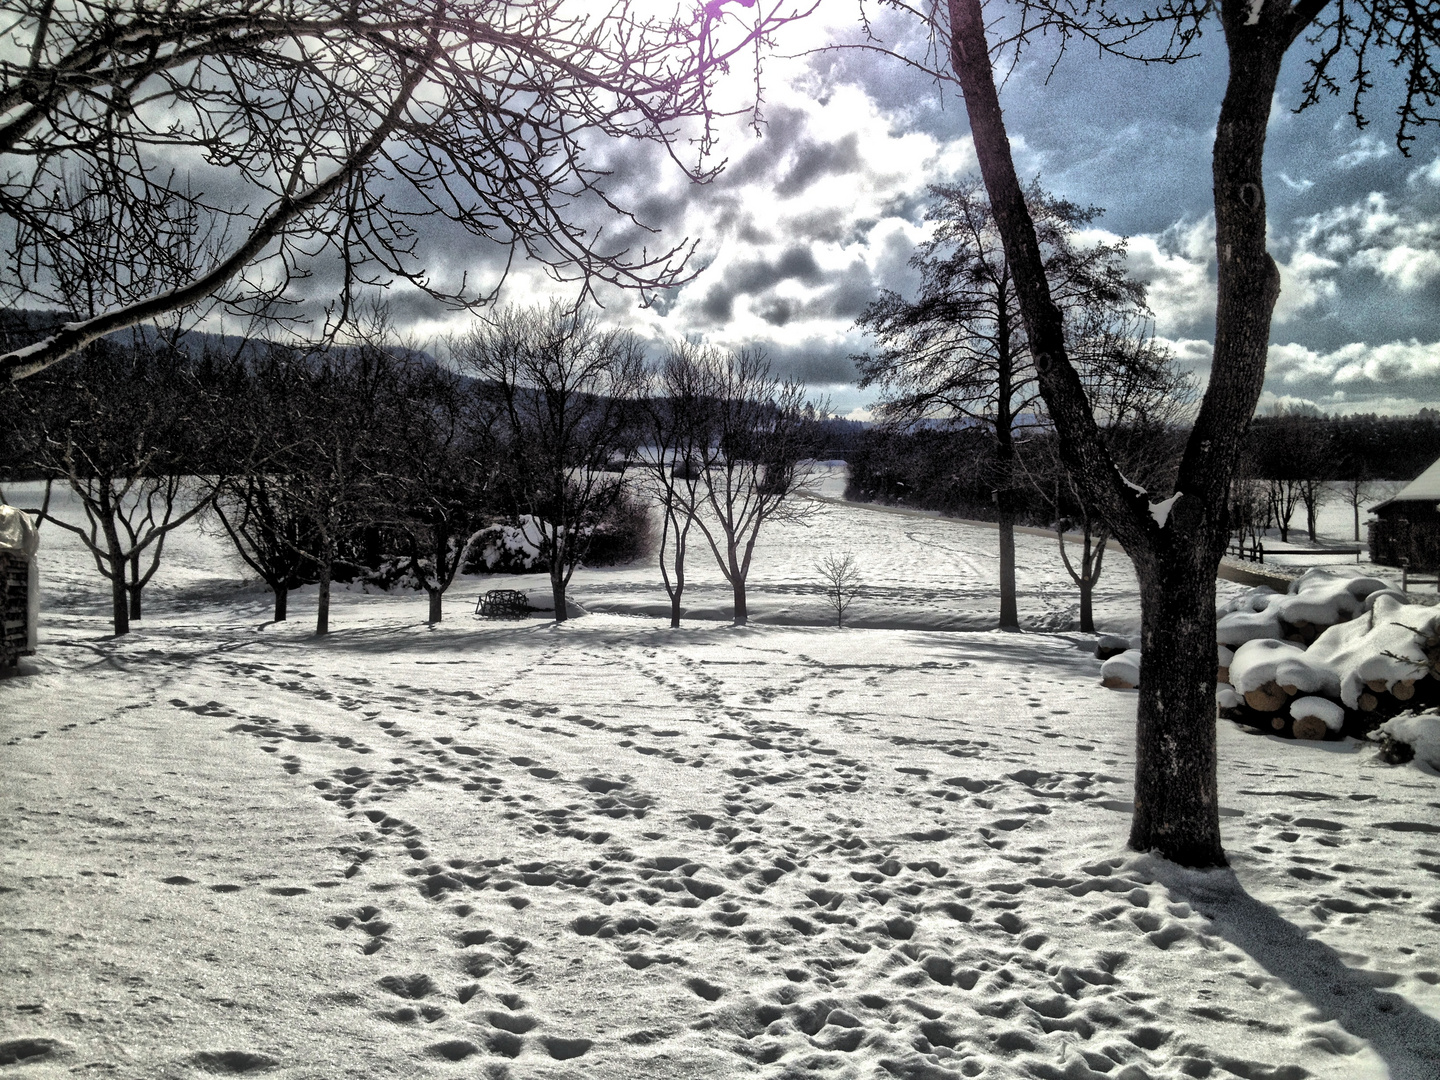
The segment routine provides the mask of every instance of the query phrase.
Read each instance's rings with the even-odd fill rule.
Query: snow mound
[[[1280,616],[1290,624],[1332,625],[1352,619],[1363,611],[1365,600],[1372,594],[1390,589],[1389,583],[1375,577],[1346,575],[1320,568],[1314,568],[1292,582],[1286,595],[1279,600]]]
[[[1237,649],[1229,666],[1230,682],[1240,694],[1244,694],[1272,683],[1280,687],[1292,687],[1301,692],[1335,695],[1340,692],[1340,679],[1329,666],[1310,657],[1302,646],[1290,642],[1270,639],[1259,639],[1245,642]]]
[[[1130,647],[1129,640],[1124,636],[1113,634],[1103,634],[1097,639],[1096,650],[1097,657],[1103,661],[1127,651]]]
[[[1135,648],[1127,650],[1105,661],[1101,666],[1102,683],[1105,687],[1126,689],[1138,687],[1140,682],[1141,652]]]
[[[1426,651],[1428,641],[1440,635],[1440,608],[1409,604],[1389,595],[1378,597],[1367,617],[1329,627],[1310,647],[1306,658],[1328,667],[1338,678],[1340,699],[1349,708],[1359,708],[1360,696],[1367,690],[1392,690],[1399,683],[1411,684],[1432,671]]]
[[[1416,758],[1436,769],[1440,769],[1440,713],[1426,713],[1394,717],[1377,729],[1398,742],[1406,743],[1414,749]]]
[[[1345,718],[1345,711],[1343,707],[1325,698],[1313,696],[1296,698],[1290,705],[1290,713],[1293,719],[1298,720],[1309,718],[1319,719],[1332,733],[1341,731]]]
[[[1288,593],[1280,594],[1263,587],[1250,590],[1233,600],[1223,608],[1217,624],[1217,642],[1232,648],[1260,638],[1285,638],[1296,630],[1321,628],[1352,620],[1365,612],[1372,595],[1394,591],[1384,580],[1366,576],[1350,576],[1315,567],[1291,583]]]

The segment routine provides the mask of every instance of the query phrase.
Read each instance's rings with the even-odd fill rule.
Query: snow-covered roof
[[[1440,459],[1433,463],[1414,480],[1390,499],[1370,508],[1374,512],[1398,502],[1421,502],[1440,503]]]

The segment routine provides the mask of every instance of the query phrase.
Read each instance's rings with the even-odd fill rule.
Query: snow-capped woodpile
[[[1363,738],[1403,712],[1440,707],[1440,607],[1410,603],[1407,596],[1378,578],[1313,569],[1292,583],[1287,594],[1255,588],[1221,608],[1217,618],[1217,695],[1220,716],[1298,739],[1336,739],[1348,734]],[[1101,665],[1106,686],[1138,686],[1142,657],[1133,649]]]
[[[1406,596],[1375,577],[1341,575],[1317,568],[1296,580],[1285,595],[1258,588],[1227,604],[1217,619],[1217,675],[1220,715],[1297,738],[1316,739],[1366,735],[1389,718],[1414,707],[1440,703],[1440,608],[1409,603]]]

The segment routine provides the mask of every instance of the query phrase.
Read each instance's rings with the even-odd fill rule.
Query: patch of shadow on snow
[[[1433,1080],[1440,1072],[1440,1023],[1399,995],[1378,989],[1372,972],[1348,967],[1336,951],[1300,928],[1274,908],[1250,895],[1231,869],[1192,871],[1151,855],[1140,859],[1148,873],[1167,887],[1174,898],[1183,899],[1212,922],[1213,930],[1249,955],[1269,973],[1309,1000],[1318,1012],[1334,1018],[1349,1034],[1367,1041],[1387,1065],[1391,1080]]]

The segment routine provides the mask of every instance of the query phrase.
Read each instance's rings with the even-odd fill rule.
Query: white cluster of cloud
[[[605,221],[607,242],[638,250],[689,237],[698,241],[690,279],[642,309],[630,293],[600,288],[608,319],[630,326],[656,345],[686,336],[725,346],[766,348],[780,370],[829,394],[839,411],[864,417],[875,395],[855,389],[852,356],[870,345],[854,328],[855,317],[885,288],[908,294],[918,282],[907,261],[928,232],[924,217],[928,185],[952,181],[976,169],[962,106],[894,63],[848,53],[772,61],[765,69],[765,123],[758,134],[741,116],[725,121],[717,151],[728,167],[708,186],[691,185],[652,147],[605,149],[609,193],[654,233],[622,219]],[[1440,157],[1406,164],[1383,137],[1278,107],[1270,135],[1269,230],[1282,281],[1267,383],[1267,400],[1291,398],[1331,409],[1440,404],[1440,344],[1440,261]],[[1049,70],[1016,68],[1005,91],[1011,139],[1022,170],[1059,195],[1108,208],[1094,239],[1114,240],[1128,231],[1128,271],[1146,285],[1157,334],[1203,383],[1211,362],[1216,293],[1215,243],[1208,156],[1218,102],[1214,80],[1223,63],[1174,75],[1115,69],[1119,79],[1148,79],[1171,92],[1174,108],[1143,93],[1106,93],[1080,70],[1041,85]],[[521,303],[574,294],[532,263],[514,266],[502,300]],[[453,316],[417,304],[411,322],[418,334],[436,336],[459,325]],[[484,262],[474,251],[454,251],[435,272],[451,276]],[[1064,92],[1074,108],[1038,110],[1027,95]],[[812,45],[842,33],[844,16],[812,31]]]
[[[1313,277],[1331,274],[1342,266],[1370,270],[1401,292],[1414,292],[1440,277],[1440,224],[1407,207],[1398,207],[1385,193],[1373,192],[1349,205],[1334,208],[1309,216],[1294,239],[1295,256],[1314,268]],[[1329,295],[1334,295],[1332,281]]]

